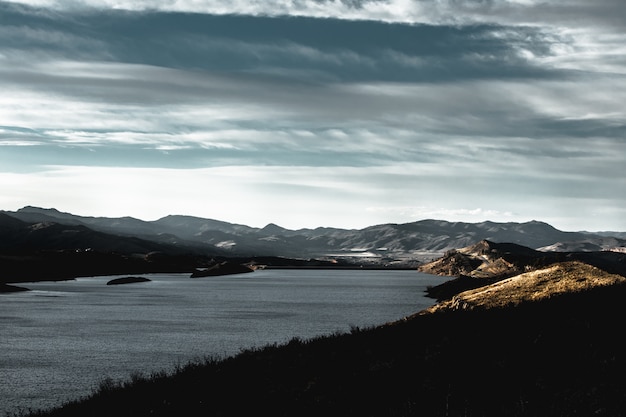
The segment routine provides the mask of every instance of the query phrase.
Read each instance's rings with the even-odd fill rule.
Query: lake
[[[133,373],[151,374],[209,356],[220,357],[236,354],[243,349],[285,342],[295,337],[306,338],[372,326],[399,319],[434,304],[434,300],[424,296],[427,286],[438,284],[450,279],[409,271],[341,270],[267,270],[246,274],[196,279],[189,278],[189,274],[143,274],[152,282],[107,286],[105,282],[117,277],[91,277],[61,282],[43,282],[18,284],[34,291],[0,295],[0,415],[20,410],[48,408],[88,394],[105,378],[126,379]]]

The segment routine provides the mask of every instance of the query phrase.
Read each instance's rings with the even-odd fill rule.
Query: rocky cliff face
[[[475,244],[456,250],[451,250],[445,253],[443,257],[434,261],[420,266],[418,270],[422,272],[446,276],[467,276],[477,278],[497,279],[515,275],[525,271],[533,265],[536,260],[544,256],[541,252],[520,245],[508,243],[496,243],[487,240],[483,240]]]
[[[587,252],[543,252],[515,244],[505,243],[497,243],[485,240],[473,245],[446,252],[442,258],[419,266],[418,270],[422,272],[445,276],[451,276],[457,278],[429,289],[429,295],[441,301],[452,297],[461,292],[478,288],[524,273],[542,269],[554,264],[566,262],[578,261],[584,264],[598,268],[608,273],[620,275],[626,277],[626,253],[615,251]]]

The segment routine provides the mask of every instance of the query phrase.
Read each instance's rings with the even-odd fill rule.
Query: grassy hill
[[[482,287],[526,272],[538,270],[557,263],[577,261],[600,269],[609,273],[626,276],[626,253],[614,251],[584,252],[542,252],[520,245],[509,243],[496,243],[487,240],[483,240],[475,244],[462,248],[448,251],[440,258],[428,263],[423,264],[418,267],[419,271],[436,275],[453,276],[457,278],[429,289],[429,295],[441,301],[449,298],[463,291]]]
[[[626,279],[579,262],[554,265],[458,295],[456,305],[451,301],[400,321],[368,329],[354,329],[351,333],[326,336],[310,340],[295,339],[287,344],[243,352],[231,358],[187,365],[171,375],[136,376],[125,382],[105,381],[91,397],[51,411],[31,414],[35,416],[239,416],[247,415],[308,416],[618,416],[626,414],[626,342],[620,333],[625,315]]]

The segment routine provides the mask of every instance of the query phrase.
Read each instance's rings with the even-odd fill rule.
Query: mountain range
[[[325,228],[291,230],[272,224],[259,228],[192,216],[172,215],[153,221],[145,221],[130,217],[113,218],[80,216],[55,210],[28,206],[16,211],[0,211],[0,249],[15,248],[46,249],[78,249],[109,250],[127,253],[144,253],[159,251],[169,253],[193,253],[214,256],[244,257],[249,256],[279,256],[295,258],[355,258],[380,264],[418,262],[434,259],[449,250],[467,246],[483,240],[513,243],[542,251],[572,252],[577,251],[600,251],[626,247],[626,239],[623,232],[564,232],[540,221],[499,223],[488,221],[477,223],[450,222],[441,220],[425,220],[401,224],[381,224],[359,229]]]

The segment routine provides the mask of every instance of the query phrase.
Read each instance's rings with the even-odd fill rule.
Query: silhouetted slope
[[[24,222],[21,221],[11,216],[0,212],[0,234],[8,236],[13,236],[23,230]]]
[[[179,254],[185,252],[181,248],[135,237],[119,236],[101,232],[95,231],[83,225],[70,225],[48,222],[43,222],[30,224],[16,219],[0,212],[0,250],[13,252],[51,250],[82,250],[111,251],[128,254],[135,253],[147,253],[157,251],[162,251]]]
[[[621,334],[619,320],[625,312],[626,285],[616,284],[560,294],[537,301],[520,303],[515,307],[472,310],[444,310],[437,314],[416,315],[405,320],[371,329],[306,341],[295,340],[285,345],[244,352],[234,358],[189,366],[172,376],[156,375],[146,379],[136,378],[120,387],[109,381],[91,398],[39,416],[233,416],[256,415],[289,416],[542,416],[620,416],[626,414],[626,378],[626,342]]]
[[[180,247],[163,244],[134,237],[118,236],[95,231],[83,225],[64,225],[56,223],[42,223],[28,224],[0,212],[0,282],[11,282],[68,279],[83,276],[160,272],[192,272],[198,267],[206,266],[211,259]]]
[[[113,218],[80,216],[69,213],[61,212],[55,209],[47,209],[30,206],[27,206],[9,214],[27,223],[33,223],[52,222],[67,225],[82,225],[101,232],[138,236],[154,234],[154,229],[149,222],[144,221],[130,217]]]
[[[182,230],[166,226],[160,228],[156,222],[150,222],[128,217],[115,218],[78,216],[70,213],[61,212],[55,209],[46,209],[28,206],[14,212],[4,212],[7,214],[28,224],[46,224],[53,223],[68,226],[83,226],[95,231],[124,238],[132,237],[162,245],[168,245],[170,249],[175,247],[187,251],[198,252],[202,251],[217,254],[223,253],[220,249],[215,247],[207,247],[198,242],[180,237]]]

